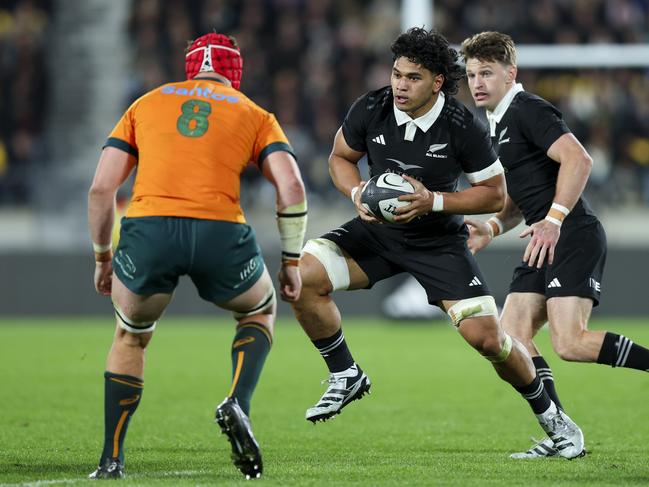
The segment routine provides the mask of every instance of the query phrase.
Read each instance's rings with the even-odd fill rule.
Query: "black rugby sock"
[[[326,363],[331,373],[344,371],[353,365],[354,361],[348,348],[341,328],[335,334],[330,337],[311,341],[319,351]]]
[[[535,414],[538,415],[544,413],[551,405],[551,401],[550,397],[545,389],[543,384],[538,375],[537,375],[529,385],[521,387],[514,386],[517,391],[527,400]]]
[[[552,400],[559,409],[563,410],[563,408],[557,394],[552,371],[545,359],[541,356],[532,357],[533,362],[539,377],[543,383],[545,389]]]
[[[596,363],[611,365],[613,367],[622,367],[631,368],[644,371],[649,371],[649,350],[635,343],[627,337],[613,333],[607,331]]]
[[[105,429],[104,446],[99,464],[103,466],[105,459],[118,458],[123,464],[124,458],[123,445],[130,420],[138,406],[143,392],[143,380],[136,377],[105,372],[105,401],[104,405],[105,419]]]
[[[272,339],[267,329],[260,324],[248,322],[238,328],[233,341],[231,350],[233,373],[232,385],[229,396],[236,398],[244,414],[249,415],[251,399],[272,344]]]

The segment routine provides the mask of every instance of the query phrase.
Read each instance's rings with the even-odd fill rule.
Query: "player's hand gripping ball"
[[[373,216],[382,221],[394,224],[395,212],[397,208],[409,205],[410,201],[399,201],[398,197],[402,195],[414,193],[414,186],[399,175],[394,173],[384,173],[373,177],[367,182],[363,188],[361,195],[361,203]]]

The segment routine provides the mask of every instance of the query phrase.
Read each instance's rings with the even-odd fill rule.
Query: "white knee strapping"
[[[462,320],[470,317],[485,316],[498,316],[498,311],[494,300],[492,296],[480,296],[478,297],[470,298],[459,301],[449,308],[447,312],[455,326],[459,326]]]
[[[503,362],[507,359],[510,354],[512,349],[513,343],[511,336],[506,334],[504,343],[502,348],[499,354],[495,356],[485,356],[488,360],[494,363],[499,363]]]
[[[259,302],[248,311],[239,312],[233,311],[234,318],[238,320],[242,318],[266,312],[270,312],[274,307],[276,303],[276,296],[274,287],[271,285],[266,293]]]
[[[349,271],[346,260],[340,248],[332,241],[322,238],[308,240],[302,251],[310,254],[317,258],[324,267],[334,290],[348,289],[350,282],[350,278]]]
[[[120,308],[114,303],[113,303],[115,314],[121,328],[131,333],[136,334],[140,334],[144,333],[153,332],[156,326],[157,321],[150,323],[144,323],[136,322],[128,318]]]

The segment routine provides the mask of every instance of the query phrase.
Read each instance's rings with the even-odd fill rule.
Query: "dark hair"
[[[499,62],[506,65],[516,65],[516,52],[515,45],[512,39],[509,35],[498,32],[491,31],[487,31],[476,34],[469,38],[465,39],[462,43],[460,51],[465,61],[472,58],[488,62]]]
[[[401,57],[405,57],[412,62],[420,65],[435,74],[440,74],[444,76],[444,82],[441,90],[450,96],[458,92],[458,83],[464,76],[463,70],[458,63],[458,54],[456,50],[451,48],[446,38],[434,30],[428,31],[422,28],[415,27],[400,35],[390,47],[393,54],[393,61]]]

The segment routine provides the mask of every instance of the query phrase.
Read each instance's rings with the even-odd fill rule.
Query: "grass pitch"
[[[538,341],[554,371],[558,391],[568,412],[583,428],[589,455],[577,460],[514,461],[507,454],[530,447],[529,437],[543,434],[525,401],[497,377],[488,363],[471,350],[448,324],[396,323],[373,319],[345,321],[345,335],[354,355],[373,381],[372,394],[354,403],[332,421],[315,425],[304,420],[304,413],[325,391],[320,381],[328,376],[324,363],[294,320],[286,318],[278,324],[275,343],[252,404],[252,422],[264,456],[265,473],[260,485],[433,485],[526,486],[649,485],[647,405],[649,401],[649,375],[640,372],[591,364],[571,364],[560,361],[550,349],[547,331],[541,331]],[[83,483],[98,461],[103,435],[103,367],[114,328],[110,319],[39,320],[0,320],[0,485],[63,485]],[[169,318],[162,320],[149,348],[143,400],[132,422],[126,442],[126,478],[122,485],[233,485],[246,482],[229,461],[230,445],[213,422],[213,410],[229,390],[230,366],[229,349],[234,329],[232,320]],[[611,329],[645,345],[649,344],[649,320],[623,321],[593,321],[592,329]]]

